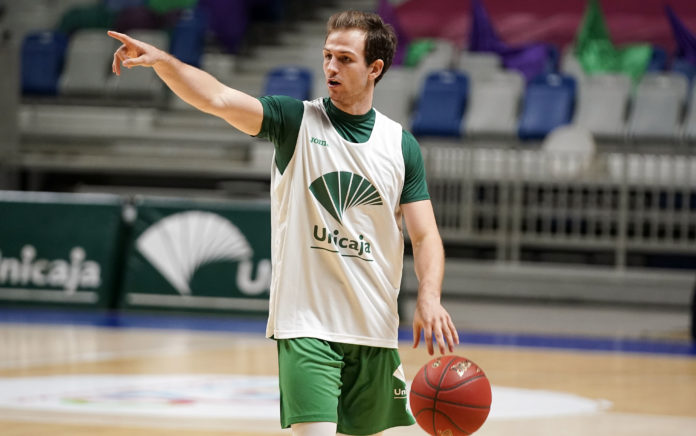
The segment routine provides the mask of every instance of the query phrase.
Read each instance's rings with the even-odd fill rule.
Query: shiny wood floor
[[[606,402],[608,409],[589,413],[547,416],[490,418],[477,434],[483,436],[514,435],[677,435],[696,436],[696,360],[695,356],[595,351],[584,351],[463,344],[455,352],[476,361],[486,372],[494,386],[525,389],[535,392],[557,392]],[[253,376],[273,376],[277,375],[274,343],[257,334],[176,330],[105,328],[88,326],[9,324],[0,324],[0,382],[38,377],[98,375],[134,375],[143,376],[223,374]],[[114,416],[110,412],[85,414],[27,408],[20,404],[4,404],[0,405],[0,434],[7,436],[43,435],[92,435],[111,436],[134,435],[289,435],[289,431],[281,431],[276,419],[213,418],[207,419],[172,416],[166,419],[130,414]],[[411,379],[429,357],[423,347],[414,350],[405,342],[400,350],[407,378]],[[388,435],[425,435],[417,426],[389,430]]]

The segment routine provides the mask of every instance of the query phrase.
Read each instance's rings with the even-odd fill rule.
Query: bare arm
[[[434,353],[433,336],[436,340],[441,354],[445,354],[445,343],[451,353],[459,340],[458,334],[449,314],[440,303],[442,281],[444,273],[444,252],[441,239],[436,224],[431,202],[424,200],[401,205],[410,239],[412,243],[415,266],[415,272],[419,282],[417,304],[413,319],[414,348],[418,346],[423,331],[429,355]]]
[[[118,32],[109,31],[108,35],[120,41],[122,45],[115,51],[112,70],[115,74],[120,75],[122,66],[129,68],[136,66],[152,67],[156,73],[172,91],[185,101],[202,111],[220,117],[244,133],[254,135],[259,133],[263,118],[263,109],[259,100],[249,95],[224,85],[207,72],[184,63],[162,50]]]

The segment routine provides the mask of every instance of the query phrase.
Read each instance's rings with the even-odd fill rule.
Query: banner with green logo
[[[123,225],[121,217],[122,203],[120,197],[110,195],[64,194],[0,191],[0,300],[6,304],[40,305],[45,306],[106,308],[113,304],[115,288],[119,274],[117,269],[120,258],[120,248]]]
[[[127,255],[121,305],[124,308],[149,310],[214,311],[261,315],[267,313],[271,273],[271,245],[270,206],[268,202],[203,202],[184,200],[147,198],[136,203],[137,216],[134,221]]]

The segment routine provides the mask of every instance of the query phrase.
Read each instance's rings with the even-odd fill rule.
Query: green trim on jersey
[[[270,140],[274,145],[276,153],[276,166],[282,175],[293,156],[305,107],[301,101],[287,96],[266,96],[259,99],[263,107],[264,115],[261,130],[257,137]],[[429,199],[425,170],[422,156],[418,142],[412,134],[403,129],[402,134],[402,150],[405,167],[405,179],[400,200],[401,204]],[[346,113],[335,107],[327,96],[323,101],[324,106],[334,128],[345,140],[355,143],[364,143],[369,139],[376,119],[374,108],[362,115],[353,115]]]
[[[333,126],[345,140],[355,143],[363,143],[368,141],[373,129],[376,117],[375,110],[371,108],[367,113],[360,115],[354,115],[346,113],[339,109],[331,102],[330,98],[324,97],[323,104],[325,109]]]
[[[257,137],[267,139],[274,144],[276,152],[276,164],[281,174],[285,171],[293,155],[304,111],[304,106],[302,101],[286,96],[267,96],[259,99],[262,104],[264,116],[261,129]]]
[[[424,163],[419,144],[413,135],[405,130],[402,130],[402,150],[405,168],[405,179],[400,200],[400,204],[413,202],[430,199],[426,181],[426,175]]]

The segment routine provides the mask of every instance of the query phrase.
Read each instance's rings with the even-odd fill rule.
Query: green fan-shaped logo
[[[348,208],[360,205],[383,205],[382,200],[376,189],[368,180],[354,173],[343,171],[338,171],[325,174],[313,181],[309,188],[312,193],[322,206],[340,223],[344,212]]]

